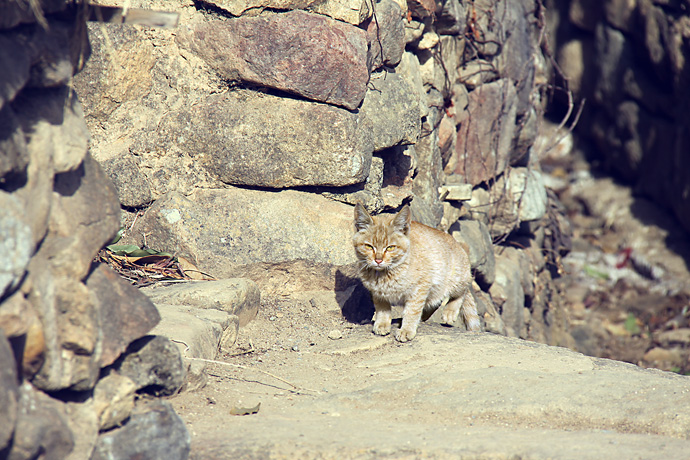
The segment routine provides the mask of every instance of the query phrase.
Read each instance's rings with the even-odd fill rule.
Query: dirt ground
[[[343,318],[333,292],[303,292],[277,298],[265,292],[257,318],[241,330],[236,345],[218,356],[219,364],[208,364],[208,385],[200,391],[183,393],[170,399],[192,434],[192,458],[495,458],[683,458],[689,450],[685,413],[665,418],[690,387],[680,374],[690,373],[690,338],[682,335],[690,326],[690,276],[688,272],[690,245],[669,216],[648,201],[632,197],[629,190],[606,177],[598,178],[579,157],[544,163],[573,227],[573,250],[563,261],[561,285],[579,352],[674,372],[641,375],[619,363],[612,373],[598,371],[601,362],[569,351],[485,334],[473,334],[435,324],[421,324],[418,337],[410,344],[399,344],[390,337],[373,336],[370,324],[353,324]],[[434,390],[428,379],[444,380],[443,372],[454,373],[455,385]],[[672,386],[663,392],[663,407],[654,408],[654,395],[666,380]],[[444,349],[450,336],[454,350]],[[644,377],[652,382],[645,388]]]

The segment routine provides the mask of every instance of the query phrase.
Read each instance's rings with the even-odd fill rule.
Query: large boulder
[[[286,91],[313,100],[343,106],[352,110],[357,108],[364,97],[369,76],[367,61],[367,39],[365,31],[326,17],[301,11],[292,11],[281,14],[270,14],[226,20],[213,20],[195,25],[190,33],[179,34],[180,43],[194,51],[227,80],[241,81]]]
[[[318,195],[292,190],[269,192],[229,187],[222,190],[198,190],[188,197],[174,192],[156,201],[143,218],[139,219],[133,229],[132,235],[146,235],[146,242],[151,247],[172,252],[195,262],[198,268],[219,278],[246,275],[264,287],[269,280],[260,267],[283,267],[284,274],[297,276],[298,269],[291,273],[286,267],[297,264],[313,273],[302,278],[302,282],[311,283],[325,289],[334,287],[334,269],[356,261],[350,240],[353,230],[351,206],[329,200]]]
[[[213,176],[228,184],[258,186],[275,188],[310,185],[341,186],[362,182],[368,177],[373,148],[370,124],[362,117],[341,108],[299,100],[279,97],[243,90],[208,96],[204,101],[173,113],[161,123],[162,138],[181,147]]]

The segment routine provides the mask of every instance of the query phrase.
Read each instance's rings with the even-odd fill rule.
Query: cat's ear
[[[366,210],[361,204],[362,203],[357,203],[355,207],[354,214],[354,221],[356,230],[359,231],[366,230],[369,226],[373,225],[373,219]]]
[[[406,235],[409,231],[410,226],[411,222],[411,213],[409,205],[405,205],[398,213],[393,220],[393,224],[395,231],[398,231]]]

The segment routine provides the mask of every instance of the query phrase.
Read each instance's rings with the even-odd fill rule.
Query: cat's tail
[[[481,323],[478,314],[475,299],[469,288],[464,297],[462,305],[460,310],[460,314],[468,331],[479,332],[481,328]]]

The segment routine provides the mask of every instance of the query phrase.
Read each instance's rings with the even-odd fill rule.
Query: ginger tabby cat
[[[402,343],[414,339],[424,310],[432,311],[441,306],[445,300],[450,299],[443,311],[442,317],[444,324],[453,325],[460,313],[468,330],[479,331],[480,323],[471,289],[472,279],[467,248],[448,234],[411,220],[411,213],[408,205],[395,215],[383,215],[372,217],[361,204],[357,204],[354,212],[356,232],[353,239],[360,270],[360,277],[365,287],[371,292],[375,308],[373,333],[386,336],[391,330],[391,304],[404,305],[401,329],[395,330],[395,338]]]

